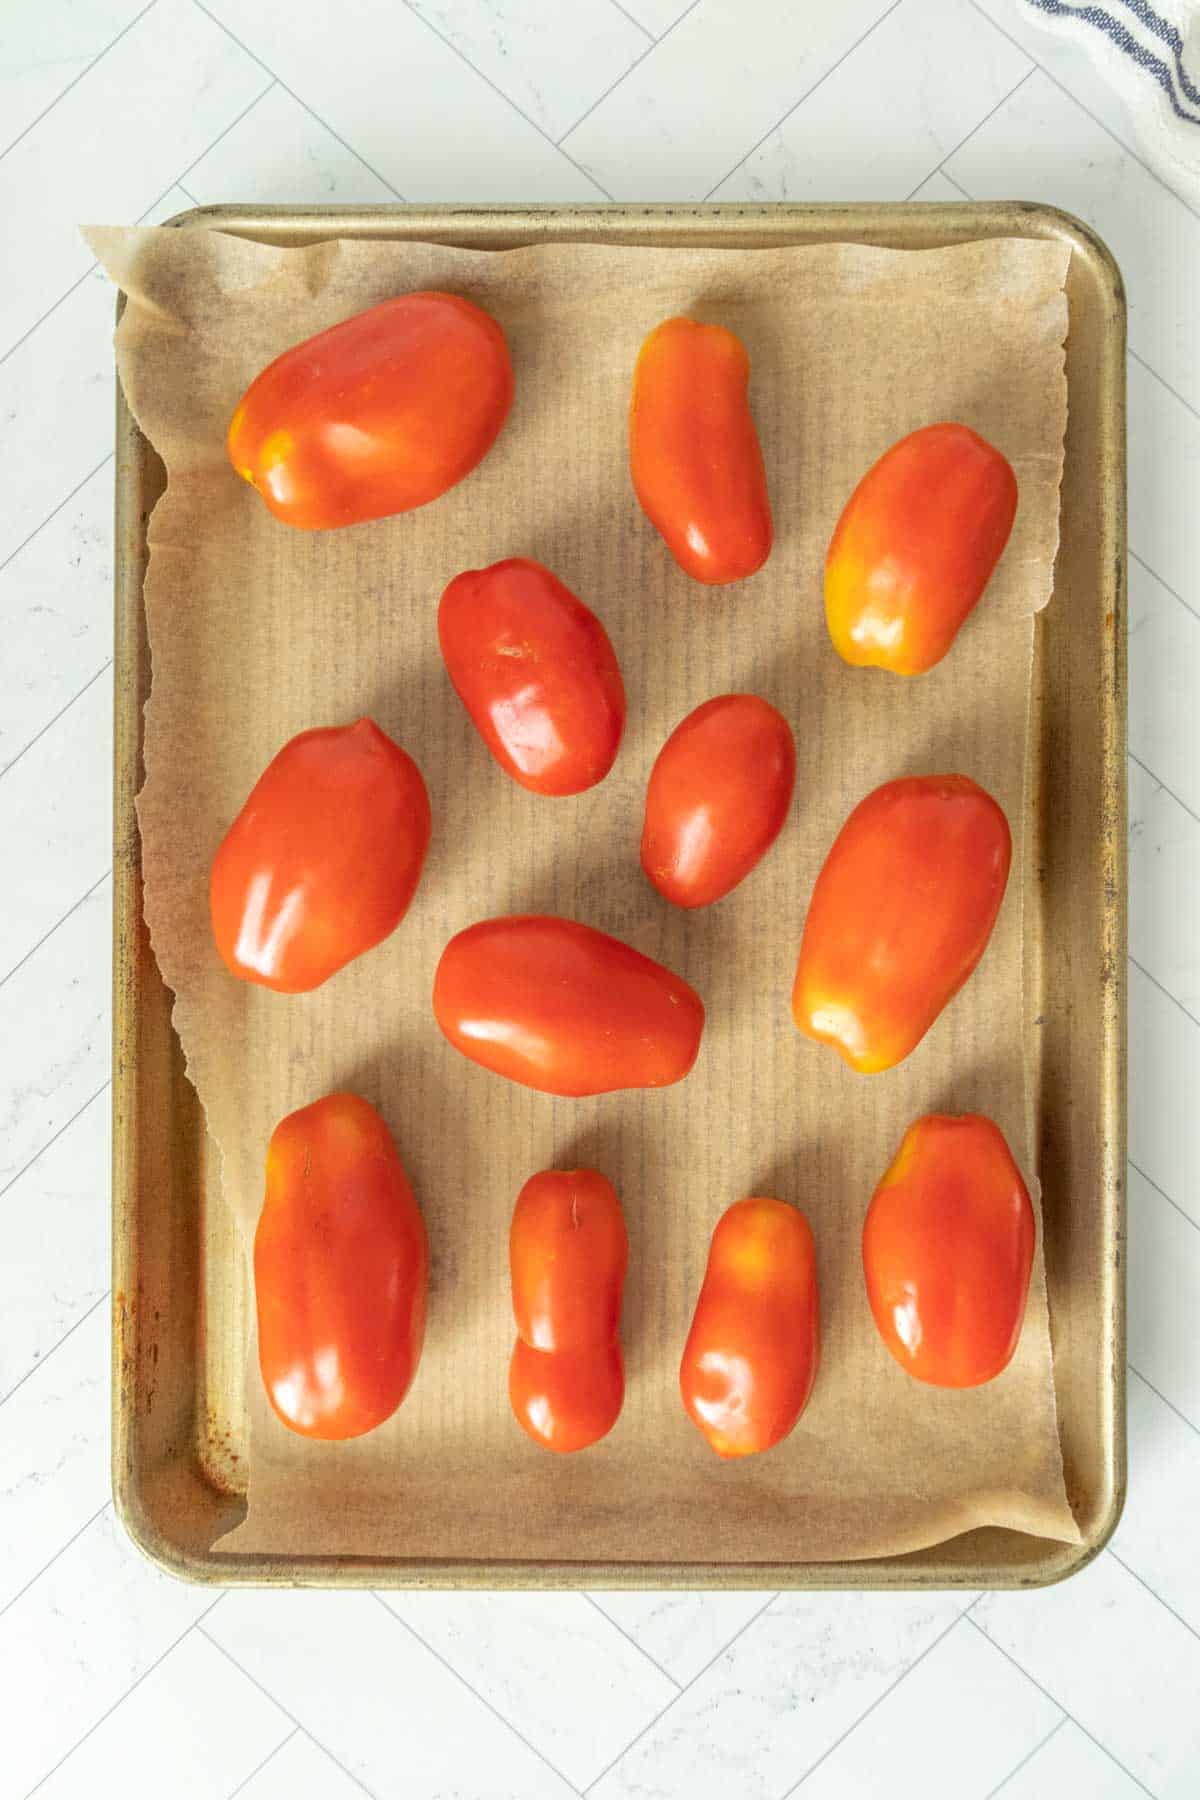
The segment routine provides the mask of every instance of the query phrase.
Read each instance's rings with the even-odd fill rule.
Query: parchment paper
[[[879,1343],[866,1303],[858,1244],[866,1202],[911,1119],[931,1109],[982,1109],[999,1121],[1034,1187],[1022,993],[1026,743],[1033,614],[1050,596],[1064,425],[1065,248],[1017,239],[915,254],[844,245],[749,252],[550,246],[500,253],[345,240],[280,250],[205,231],[97,229],[90,241],[129,301],[117,340],[120,375],[136,418],[167,463],[170,486],[152,516],[146,602],[153,659],[141,817],[147,918],[183,1045],[248,1241],[261,1201],[265,1143],[282,1113],[343,1086],[382,1106],[425,1211],[433,1250],[429,1334],[412,1395],[384,1429],[346,1446],[306,1443],[269,1415],[248,1344],[249,1516],[225,1543],[239,1550],[474,1557],[705,1560],[856,1558],[917,1548],[985,1522],[1077,1539],[1063,1485],[1041,1253],[1018,1353],[1002,1378],[975,1392],[939,1392],[912,1382]],[[276,522],[227,464],[222,440],[233,407],[252,375],[289,344],[388,296],[426,286],[465,293],[501,319],[514,355],[517,401],[496,449],[458,489],[417,513],[337,532],[305,535]],[[969,773],[1000,799],[1014,828],[1014,873],[992,944],[968,987],[899,1070],[864,1079],[793,1029],[787,1003],[808,893],[832,837],[854,803],[879,782],[908,771]],[[286,998],[235,981],[219,963],[209,933],[206,874],[215,848],[267,759],[297,730],[370,714],[419,760],[434,804],[434,844],[413,909],[394,937],[309,996]],[[676,1088],[573,1103],[514,1088],[455,1055],[435,1028],[429,997],[437,957],[451,933],[477,918],[521,909],[563,913],[615,933],[687,976],[707,1000],[708,1028],[696,1071]],[[821,602],[822,555],[841,505],[868,464],[902,433],[943,417],[967,422],[1005,451],[1021,485],[1015,532],[985,599],[940,667],[915,682],[844,667],[827,641]],[[516,553],[542,559],[602,616],[627,679],[630,723],[614,773],[589,794],[555,801],[524,793],[494,765],[450,688],[436,648],[435,605],[452,575]],[[631,366],[645,332],[676,311],[728,323],[747,342],[778,533],[760,575],[729,590],[703,590],[678,571],[632,497],[624,443]],[[576,1458],[552,1458],[529,1443],[509,1416],[507,1228],[516,1191],[535,1169],[584,1164],[604,1169],[623,1197],[632,1247],[623,1328],[629,1379],[624,1413],[608,1440]],[[682,1414],[676,1372],[713,1225],[728,1203],[756,1192],[804,1207],[818,1242],[823,1324],[822,1371],[801,1425],[771,1454],[724,1466]],[[642,878],[637,852],[646,775],[667,732],[702,699],[731,689],[759,692],[781,708],[796,730],[799,775],[790,823],[768,858],[736,893],[699,915],[673,910]]]

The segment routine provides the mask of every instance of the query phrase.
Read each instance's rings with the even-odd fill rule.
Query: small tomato
[[[774,706],[752,694],[729,694],[705,702],[686,717],[666,741],[654,765],[648,785],[641,849],[642,870],[661,894],[678,906],[695,909],[720,899],[745,878],[775,841],[787,816],[795,779],[795,744],[790,727]]]

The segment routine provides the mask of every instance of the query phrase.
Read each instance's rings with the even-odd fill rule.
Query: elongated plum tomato
[[[629,426],[630,468],[637,499],[680,567],[698,581],[714,586],[749,577],[765,563],[772,547],[773,531],[764,461],[748,398],[750,362],[745,347],[731,330],[677,316],[658,326],[644,341],[635,368]]]
[[[746,1198],[727,1209],[713,1235],[706,1271],[681,1363],[680,1390],[686,1412],[719,1457],[735,1458],[767,1450],[790,1433],[808,1402],[816,1378],[819,1356],[819,1311],[814,1242],[806,1218],[792,1206],[773,1198]]]
[[[589,789],[606,776],[615,758],[625,722],[625,693],[615,653],[600,620],[547,569],[533,560],[514,558],[456,576],[443,593],[438,614],[439,641],[450,680],[494,758],[520,785],[542,795],[570,795]]]
[[[575,921],[544,915],[518,915],[485,920],[457,934],[443,952],[435,977],[433,1000],[436,1021],[451,1044],[469,1059],[520,1084],[560,1096],[585,1096],[622,1089],[666,1086],[685,1077],[696,1060],[704,1023],[704,1003],[683,979],[621,941]]]
[[[266,1194],[255,1237],[254,1265],[260,1371],[273,1411],[290,1430],[313,1439],[347,1439],[375,1429],[397,1409],[411,1385],[421,1352],[425,1324],[428,1254],[423,1219],[385,1123],[369,1103],[351,1093],[335,1093],[286,1116],[274,1130],[267,1155]]]
[[[230,970],[241,978],[288,994],[310,990],[390,934],[406,913],[418,883],[430,836],[431,816],[426,788],[416,762],[366,717],[352,726],[311,729],[291,739],[267,766],[216,852],[210,876],[210,908],[216,947]]]
[[[856,806],[832,846],[814,888],[805,925],[792,995],[794,1023],[810,1038],[832,1045],[860,1074],[886,1070],[906,1058],[977,966],[988,941],[1005,892],[1011,857],[1011,834],[1003,811],[991,796],[964,775],[901,778],[879,787]]]
[[[288,349],[254,379],[236,408],[228,431],[228,453],[235,470],[256,489],[271,512],[285,523],[304,529],[330,529],[407,511],[434,500],[469,474],[490,450],[509,412],[514,389],[511,362],[503,330],[492,317],[459,295],[417,291],[383,302]]]
[[[513,1413],[525,1431],[543,1447],[564,1453],[584,1448],[609,1432],[619,1414],[624,1394],[624,1372],[618,1334],[628,1245],[620,1204],[612,1185],[597,1170],[543,1171],[524,1185],[514,1210],[510,1238],[513,1307],[518,1333],[510,1365],[509,1390]]]
[[[795,779],[795,745],[790,727],[774,706],[751,694],[731,694],[709,700],[689,714],[668,738],[655,763],[648,786],[641,850],[642,869],[660,893],[680,907],[695,908],[720,900],[748,874],[775,841],[786,818]]]
[[[881,1337],[895,1360],[918,1380],[942,1387],[972,1387],[990,1381],[1006,1367],[1016,1348],[1024,1315],[1035,1244],[1035,1220],[1029,1195],[1001,1130],[987,1117],[928,1115],[911,1125],[870,1203],[863,1231],[863,1259],[868,1297]]]
[[[1002,453],[961,423],[939,423],[917,430],[890,448],[864,475],[841,513],[828,550],[825,574],[825,605],[829,631],[836,650],[850,665],[874,665],[907,676],[927,671],[943,658],[983,593],[1009,537],[1018,501],[1016,476]]]

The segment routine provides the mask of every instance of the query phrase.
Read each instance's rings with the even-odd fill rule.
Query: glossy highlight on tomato
[[[624,1369],[618,1334],[628,1243],[620,1202],[610,1182],[595,1169],[539,1172],[524,1185],[515,1207],[509,1239],[513,1306],[518,1333],[510,1365],[509,1392],[513,1413],[527,1434],[544,1448],[568,1453],[595,1443],[615,1425],[624,1396]]]
[[[819,1362],[819,1307],[813,1234],[803,1214],[776,1198],[751,1197],[729,1207],[714,1231],[706,1270],[681,1364],[680,1389],[685,1411],[721,1458],[736,1458],[765,1451],[785,1438],[797,1423],[811,1395]]]
[[[594,1095],[620,1089],[667,1086],[686,1077],[697,1057],[704,1023],[704,1006],[698,994],[681,977],[617,939],[574,921],[547,915],[516,915],[482,921],[457,934],[444,950],[435,975],[433,1002],[437,1022],[450,1043],[469,1059],[522,1085],[560,1096]]]
[[[863,1260],[869,1302],[882,1339],[895,1360],[918,1380],[941,1387],[968,1388],[993,1380],[1010,1362],[1021,1332],[1034,1254],[1035,1219],[1028,1191],[1001,1130],[984,1115],[927,1115],[910,1126],[896,1156],[872,1197],[863,1232]]]
[[[510,410],[514,378],[505,335],[496,320],[462,296],[438,292],[416,292],[393,298],[341,322],[288,349],[253,380],[234,412],[226,440],[230,461],[279,520],[302,529],[337,528],[411,510],[436,499],[472,471],[491,448]]]
[[[425,1327],[428,1251],[423,1219],[385,1122],[370,1104],[352,1093],[335,1093],[286,1116],[275,1129],[267,1153],[265,1199],[253,1244],[260,1372],[272,1409],[287,1428],[306,1437],[338,1441],[359,1436],[381,1425],[401,1405],[417,1370]]]
[[[785,719],[772,705],[753,694],[728,694],[707,701],[690,713],[668,738],[653,767],[648,786],[641,849],[642,868],[662,896],[684,909],[706,906],[724,897],[746,877],[774,842],[785,822],[794,786],[796,757],[793,735]]]
[[[514,558],[458,575],[444,591],[437,616],[440,647],[452,684],[495,759],[512,778],[534,793],[558,796],[580,793],[600,782],[613,766],[625,722],[625,693],[616,654],[599,619],[550,571],[531,559]]]
[[[293,737],[268,764],[216,852],[210,875],[210,910],[216,948],[233,975],[284,993],[309,991],[389,935],[405,916],[418,884],[430,837],[431,813],[425,784],[416,763],[369,718],[350,726],[317,728]]]
[[[1010,535],[1018,500],[1016,476],[1001,452],[963,424],[939,423],[919,429],[892,446],[865,474],[843,509],[829,546],[825,574],[825,607],[830,636],[841,657],[854,666],[876,666],[905,676],[925,672],[942,659],[985,590]]]
[[[988,943],[1005,892],[1011,859],[1011,834],[1003,811],[992,797],[965,775],[902,778],[882,785],[857,805],[835,840],[813,888],[791,997],[794,1022],[808,1037],[833,1046],[860,1074],[887,1070],[906,1058],[975,969]]]
[[[730,329],[676,316],[659,325],[643,342],[635,368],[629,425],[630,472],[639,503],[681,568],[698,581],[715,586],[745,579],[764,565],[772,547],[773,527],[762,451],[748,400],[750,361],[744,345]]]

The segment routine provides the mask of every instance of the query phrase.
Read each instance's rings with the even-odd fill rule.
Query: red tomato
[[[809,1225],[801,1212],[775,1198],[746,1198],[727,1209],[713,1235],[708,1262],[680,1369],[680,1392],[688,1415],[719,1457],[733,1458],[765,1451],[788,1435],[804,1410],[814,1385],[819,1359],[819,1311],[814,1243]]]
[[[415,762],[366,717],[352,726],[311,729],[291,739],[267,766],[215,854],[210,878],[210,907],[216,947],[230,970],[241,978],[288,994],[314,989],[344,965],[388,936],[402,920],[417,887],[430,836],[431,814],[425,785]]]
[[[941,660],[984,591],[1008,539],[1017,507],[1017,478],[1002,453],[964,425],[944,422],[919,429],[892,446],[865,474],[845,506],[828,549],[825,577],[825,606],[830,635],[839,654],[852,665],[875,665],[906,676],[924,672]]]
[[[890,1069],[911,1052],[976,967],[987,944],[1004,895],[1012,855],[1008,822],[996,801],[966,776],[949,775],[898,779],[879,787],[856,806],[834,843],[813,889],[791,998],[795,1023],[804,1034],[831,1045],[861,1074]]]
[[[519,915],[485,920],[457,934],[444,950],[435,977],[433,1000],[436,1021],[451,1044],[471,1060],[524,1085],[560,1096],[584,1096],[628,1088],[665,1086],[684,1078],[696,1061],[704,1022],[703,1001],[684,980],[619,940],[581,924],[553,916]]]
[[[233,466],[259,493],[274,516],[297,528],[328,529],[404,512],[432,501],[470,473],[490,449],[508,414],[513,394],[512,368],[504,332],[494,319],[460,295],[418,291],[386,301],[291,347],[259,374],[242,397],[228,429],[228,453]]]
[[[593,1443],[614,1425],[623,1400],[624,1376],[618,1333],[628,1245],[620,1203],[610,1183],[597,1170],[586,1170],[540,1172],[524,1185],[514,1211],[510,1239],[513,1304],[518,1333],[510,1368],[510,1399],[515,1416],[528,1434],[547,1448],[566,1453]]]
[[[510,1257],[514,1311],[518,1333],[532,1348],[545,1352],[580,1351],[616,1338],[628,1252],[627,1236],[620,1202],[610,1182],[595,1169],[536,1173],[522,1188],[515,1207],[510,1232]]]
[[[606,1435],[618,1418],[624,1399],[624,1370],[621,1349],[617,1341],[582,1352],[549,1353],[536,1350],[519,1337],[515,1341],[509,1374],[509,1398],[514,1415],[527,1434],[546,1449],[567,1454],[587,1447]]]
[[[669,737],[655,763],[648,786],[641,850],[642,869],[660,893],[680,907],[695,908],[720,900],[746,876],[775,841],[787,816],[795,778],[795,745],[790,727],[774,706],[751,694],[730,694],[707,701],[688,715]]]
[[[424,1222],[386,1125],[372,1106],[354,1094],[338,1092],[284,1117],[273,1133],[267,1155],[266,1197],[254,1240],[254,1266],[260,1370],[271,1406],[287,1428],[314,1439],[348,1439],[376,1428],[397,1409],[411,1385],[421,1353],[425,1320],[428,1256]]]
[[[439,607],[438,630],[443,658],[455,689],[496,761],[521,785],[540,794],[567,795],[582,792],[604,779],[615,758],[625,722],[625,693],[615,653],[599,619],[546,568],[529,559],[515,558],[459,575],[446,588]]]
[[[1020,1336],[1034,1255],[1035,1219],[1029,1195],[1002,1133],[987,1117],[929,1115],[912,1124],[870,1203],[863,1231],[863,1258],[869,1301],[882,1339],[897,1362],[919,1381],[960,1389],[989,1382],[1008,1365]]]
[[[772,545],[773,529],[763,457],[748,400],[749,358],[742,342],[726,328],[676,316],[660,325],[644,341],[636,364],[629,423],[630,471],[638,501],[682,570],[705,584],[724,584],[747,578],[765,563]]]

